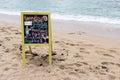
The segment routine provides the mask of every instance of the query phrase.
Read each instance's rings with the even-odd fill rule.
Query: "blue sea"
[[[52,18],[53,19],[59,19],[68,20],[85,21],[89,21],[96,22],[107,23],[116,24],[120,24],[120,0],[0,0],[0,13],[10,14],[15,15],[20,15],[20,12],[23,11],[40,11],[51,12]]]

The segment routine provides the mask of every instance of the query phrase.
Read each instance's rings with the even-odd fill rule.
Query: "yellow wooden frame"
[[[25,46],[29,46],[30,53],[32,53],[32,49],[31,46],[49,46],[49,63],[51,66],[52,62],[52,30],[51,32],[52,28],[51,30],[51,24],[50,13],[48,12],[21,12],[21,25],[22,29],[21,27],[22,31],[22,65],[25,66],[26,66],[26,61],[25,50]],[[48,30],[49,36],[48,34],[49,39],[49,43],[47,44],[25,44],[24,41],[24,20],[23,22],[24,18],[24,14],[31,15],[48,15]]]

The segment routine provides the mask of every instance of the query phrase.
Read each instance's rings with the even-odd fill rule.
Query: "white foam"
[[[65,20],[69,20],[82,21],[96,22],[104,23],[115,24],[120,24],[120,19],[118,19],[112,18],[114,19],[105,17],[94,16],[80,15],[66,15],[62,14],[52,13],[51,15],[52,19],[56,19]],[[10,11],[0,10],[0,13],[4,14],[13,15],[20,15],[20,12],[22,11]]]
[[[52,14],[52,18],[54,19],[58,19],[69,20],[82,21],[87,21],[92,22],[90,21],[95,22],[105,23],[116,24],[120,24],[120,19],[115,19],[103,17],[93,16],[79,15],[73,16],[75,15],[64,15],[56,14]]]

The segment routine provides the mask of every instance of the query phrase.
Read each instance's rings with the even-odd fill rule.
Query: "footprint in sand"
[[[85,48],[80,48],[80,50],[85,50]]]
[[[79,46],[79,44],[68,43],[64,43],[67,45],[74,46]]]
[[[91,52],[84,51],[82,50],[78,52],[89,54]]]
[[[6,34],[10,34],[11,33],[7,30],[9,29],[3,28],[0,30]]]
[[[61,59],[57,59],[57,61],[65,61],[65,59],[59,58]]]
[[[10,52],[10,49],[6,48],[8,49],[5,49],[5,52]]]
[[[52,56],[58,55],[57,54],[57,52],[56,51],[52,51]]]
[[[8,29],[12,32],[15,32],[15,34],[20,34],[22,33],[18,30],[11,28]]]
[[[74,66],[79,67],[83,65],[79,63],[79,62],[77,63],[68,64],[66,65],[71,66],[76,65]]]
[[[80,74],[79,76],[78,72],[77,72],[71,71],[73,72],[69,72],[69,75],[72,75],[77,77],[80,78]]]
[[[22,45],[20,45],[19,48],[20,52],[22,52]]]
[[[110,62],[101,62],[101,64],[106,65],[114,65],[116,63]]]
[[[89,54],[91,52],[85,51],[85,48],[80,48],[80,52]]]
[[[53,42],[56,43],[60,45],[62,45],[60,46],[66,48],[68,46],[66,46],[64,41],[57,41]]]
[[[82,69],[74,69],[75,72],[82,74],[86,74],[86,72]]]
[[[55,41],[55,43],[61,43],[59,41]]]
[[[112,53],[117,53],[117,51],[112,49],[108,50]]]
[[[11,37],[5,37],[6,40],[9,41],[11,40]]]
[[[21,32],[17,31],[19,32],[15,32],[15,34],[21,34]]]
[[[107,72],[109,71],[108,67],[102,65],[101,68]]]
[[[79,62],[85,65],[90,65],[88,63],[84,62]]]
[[[3,69],[5,70],[3,71],[6,71],[11,70],[9,69],[11,68],[7,67]]]
[[[102,75],[106,75],[107,72],[108,74],[109,68],[107,66],[101,65],[97,65],[99,66],[94,66],[89,68],[90,70],[90,71],[101,74]]]
[[[63,70],[66,68],[64,65],[60,65],[59,67],[62,71]]]
[[[79,72],[79,69],[74,69],[75,72]]]
[[[10,31],[15,32],[20,32],[18,30],[14,29],[11,28]]]
[[[119,63],[107,62],[103,62],[100,64],[108,66],[109,65],[115,65],[120,68],[120,64]]]
[[[84,62],[78,62],[71,65],[76,65],[74,66],[79,67],[85,65],[87,65],[85,66],[90,65],[88,63]]]
[[[107,62],[103,62],[100,64],[107,65],[115,65],[120,68],[120,64],[119,63]]]
[[[115,51],[117,50],[111,49],[107,51],[111,52],[109,53],[113,53],[120,56],[119,52]],[[119,50],[119,49],[118,48],[118,50]]]
[[[114,58],[115,57],[109,54],[102,54],[105,56]]]
[[[68,54],[69,49],[67,52],[67,50],[63,52],[60,54],[60,55],[64,57],[66,57],[70,54]]]
[[[115,64],[120,68],[120,64],[119,63]]]
[[[34,52],[30,53],[30,51],[26,51],[25,54],[26,52],[26,56],[31,56],[33,57],[40,56],[36,53],[32,53]]]
[[[84,59],[83,56],[82,56],[78,53],[76,53],[73,57],[77,58],[81,58],[83,60]]]

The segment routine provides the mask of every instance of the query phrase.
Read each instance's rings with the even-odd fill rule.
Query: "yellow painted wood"
[[[24,31],[23,24],[24,26],[23,21],[23,13],[21,13],[21,24],[22,36],[22,63],[23,67],[26,66],[26,60],[25,51],[24,38]]]
[[[22,63],[23,67],[26,66],[26,61],[25,50],[25,46],[23,44],[22,49]]]
[[[51,23],[51,19],[50,21],[51,17],[50,19],[50,14],[48,14],[49,21],[48,26],[49,24],[49,65],[53,64],[52,63],[52,32]]]
[[[25,46],[29,46],[29,49],[32,54],[32,51],[31,46],[49,46],[49,63],[51,66],[52,62],[52,35],[51,22],[50,13],[48,12],[21,12],[21,25],[22,29],[21,27],[22,31],[22,63],[24,67],[26,64],[25,50]],[[49,43],[47,44],[26,44],[24,41],[24,21],[22,20],[24,20],[23,16],[25,15],[23,14],[32,15],[48,15],[48,28],[49,36],[48,34],[49,39]]]
[[[49,46],[49,44],[23,44],[26,46]]]

